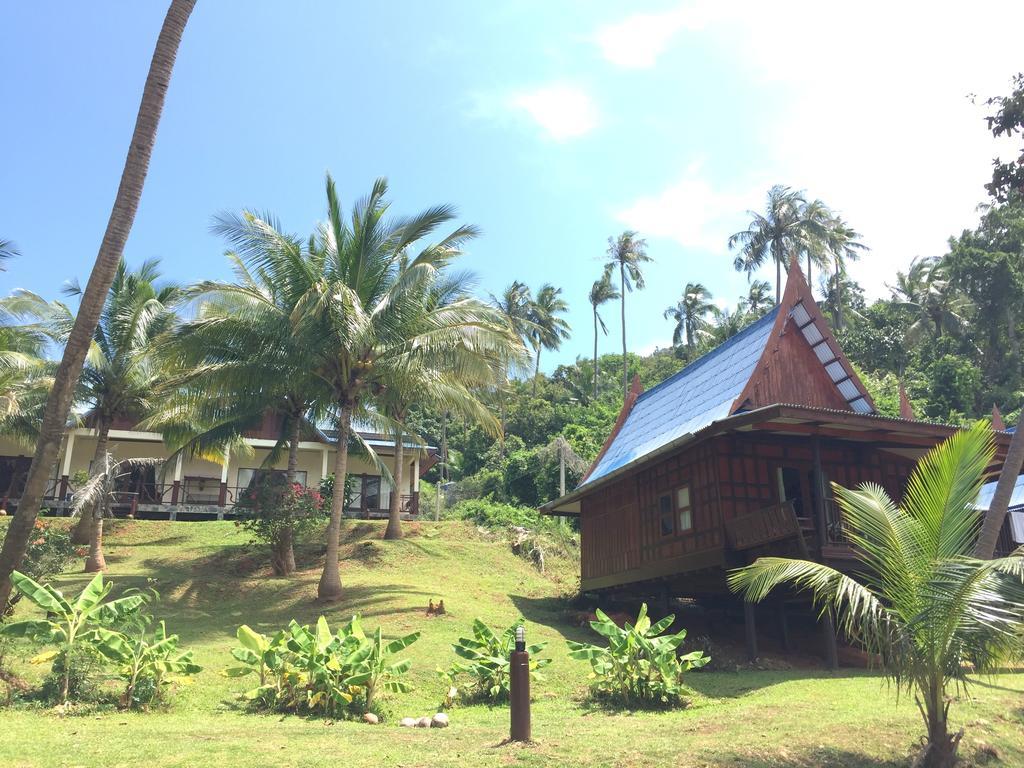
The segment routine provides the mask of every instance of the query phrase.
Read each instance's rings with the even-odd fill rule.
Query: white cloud
[[[736,229],[744,211],[756,203],[761,194],[751,191],[736,192],[716,190],[704,175],[700,161],[690,165],[681,178],[655,195],[642,197],[614,213],[617,220],[647,236],[671,239],[684,246],[718,252],[722,250],[727,239]]]
[[[667,48],[674,37],[682,30],[700,30],[716,15],[715,5],[707,2],[685,3],[662,13],[638,14],[632,15],[619,22],[603,26],[595,32],[593,38],[606,60],[619,67],[630,69],[641,69],[653,67],[659,57]]]
[[[663,14],[628,18],[597,33],[606,58],[622,66],[651,66],[678,33],[679,45],[687,42],[683,30],[700,29],[701,43],[729,53],[759,90],[765,106],[753,124],[752,135],[762,146],[760,158],[743,173],[759,182],[754,195],[747,181],[708,176],[691,167],[659,193],[636,200],[618,213],[619,219],[645,233],[720,252],[728,235],[729,212],[760,206],[766,187],[776,182],[802,188],[841,211],[873,250],[850,270],[872,295],[881,295],[896,269],[904,269],[914,256],[942,253],[948,236],[976,223],[975,206],[985,198],[984,186],[998,146],[985,129],[982,108],[971,104],[968,93],[984,96],[1008,92],[1010,76],[1020,69],[1016,32],[1024,26],[1024,3],[987,0],[966,4],[866,0],[855,5],[793,0],[780,13],[778,4],[745,1],[724,5],[721,14],[709,15],[704,4],[685,3]]]
[[[508,104],[511,109],[527,115],[551,138],[556,141],[564,141],[582,136],[590,132],[597,126],[599,119],[598,109],[588,93],[580,87],[569,84],[550,84],[530,90],[513,93],[508,100]]]

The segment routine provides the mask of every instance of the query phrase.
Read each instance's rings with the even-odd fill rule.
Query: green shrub
[[[526,528],[536,528],[540,523],[540,516],[535,510],[511,505],[484,499],[470,499],[458,503],[452,509],[450,515],[458,519],[472,520],[475,524],[488,528],[505,528],[513,526],[520,526]]]
[[[473,621],[473,637],[461,637],[452,648],[462,661],[455,661],[449,670],[441,673],[449,686],[445,701],[446,706],[452,706],[457,699],[499,701],[507,699],[509,695],[509,677],[510,655],[514,647],[516,628],[524,624],[522,618],[499,635],[492,630],[479,618]],[[539,670],[550,664],[552,659],[538,656],[547,643],[536,643],[525,648],[531,657],[529,666],[531,679],[544,680]],[[468,677],[468,682],[461,681]]]
[[[620,628],[602,611],[596,610],[597,621],[589,623],[596,632],[609,640],[608,647],[568,641],[571,658],[588,661],[592,669],[592,691],[595,696],[612,704],[633,707],[675,706],[685,702],[684,695],[690,691],[682,683],[683,672],[704,666],[710,659],[698,650],[678,657],[677,650],[686,638],[686,629],[671,635],[661,635],[673,622],[675,617],[671,615],[652,625],[644,603],[635,622]]]
[[[232,655],[241,665],[224,670],[228,677],[256,676],[259,684],[242,695],[258,708],[279,711],[307,711],[333,717],[374,706],[378,690],[405,693],[411,687],[401,679],[412,665],[408,660],[392,662],[390,657],[419,639],[417,632],[385,644],[379,628],[372,636],[366,636],[356,615],[333,635],[326,620],[322,615],[314,628],[300,625],[293,620],[286,629],[269,636],[257,633],[245,624],[237,630],[240,646],[232,650]]]
[[[44,583],[67,569],[77,552],[68,531],[64,528],[40,519],[36,521],[21,568],[21,572],[38,583]],[[19,591],[14,591],[9,599],[5,617],[11,616],[22,595]]]
[[[289,575],[294,568],[292,553],[293,543],[322,523],[322,517],[326,506],[319,490],[304,487],[298,483],[289,484],[278,473],[264,477],[242,493],[236,505],[236,524],[248,531],[257,542],[270,547],[274,572],[278,575]]]

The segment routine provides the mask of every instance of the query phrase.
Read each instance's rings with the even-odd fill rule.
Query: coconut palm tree
[[[322,381],[312,373],[308,348],[293,332],[291,318],[306,285],[291,272],[302,269],[307,256],[300,238],[283,233],[274,217],[246,211],[239,215],[222,214],[215,219],[213,231],[226,239],[232,248],[227,254],[236,276],[232,282],[204,281],[188,289],[187,296],[201,303],[196,318],[180,326],[162,345],[160,354],[165,366],[164,397],[156,414],[145,422],[147,428],[162,432],[169,449],[221,460],[226,445],[232,453],[249,450],[243,439],[246,432],[260,426],[269,412],[276,416],[278,446],[287,446],[286,482],[292,485],[296,480],[299,446],[305,426],[325,416],[322,405],[327,393]],[[271,544],[274,575],[287,576],[295,572],[294,535],[292,527],[283,525],[279,539]],[[277,458],[277,447],[268,454],[269,463]]]
[[[770,296],[771,292],[771,284],[767,281],[759,280],[755,280],[750,283],[747,295],[740,300],[740,308],[743,313],[756,318],[761,316],[774,305]]]
[[[707,316],[716,312],[717,308],[710,300],[713,296],[706,287],[699,283],[686,283],[681,300],[674,306],[668,307],[662,315],[667,319],[672,318],[675,323],[673,334],[673,345],[678,346],[685,342],[688,351],[692,351],[698,337],[709,336]]]
[[[858,579],[820,563],[776,557],[763,558],[729,575],[729,586],[753,603],[763,600],[775,587],[786,586],[810,592],[821,611],[833,611],[846,635],[879,658],[884,673],[902,689],[914,694],[927,728],[926,746],[917,764],[931,768],[953,766],[960,737],[948,732],[949,688],[969,685],[969,670],[985,673],[1019,650],[1021,622],[1024,617],[1024,557],[1021,552],[1004,559],[984,561],[971,557],[981,521],[974,505],[994,452],[990,427],[981,422],[968,431],[961,431],[925,455],[912,474],[901,506],[897,506],[879,485],[868,483],[855,490],[833,486],[843,514],[844,529],[860,562]]]
[[[728,241],[729,250],[739,247],[740,251],[733,261],[735,269],[746,273],[749,277],[767,261],[774,262],[776,269],[776,305],[781,301],[782,268],[792,258],[805,254],[816,259],[820,249],[814,237],[818,233],[818,224],[812,224],[805,215],[805,208],[808,204],[803,194],[783,185],[775,185],[768,192],[765,214],[749,211],[752,220],[747,229],[733,234]]]
[[[647,241],[638,237],[636,232],[627,230],[615,238],[609,237],[608,242],[605,269],[618,270],[621,306],[623,383],[624,395],[628,394],[629,388],[626,331],[625,296],[627,292],[632,292],[634,285],[638,291],[645,287],[642,265],[653,260],[646,253]]]
[[[533,302],[532,294],[528,286],[520,281],[514,281],[504,289],[500,296],[490,295],[490,304],[501,313],[512,333],[525,344],[529,343],[533,327],[530,312],[530,308]],[[503,456],[506,416],[505,388],[515,368],[510,364],[505,369],[502,389],[499,393],[499,403],[501,427],[501,436],[500,449]]]
[[[93,269],[47,399],[35,452],[17,511],[8,528],[0,555],[0,616],[4,613],[11,590],[10,574],[22,561],[31,536],[50,473],[55,464],[81,369],[91,345],[93,334],[104,307],[109,289],[115,277],[139,203],[178,48],[187,22],[195,5],[195,0],[171,0],[156,46],[144,87],[140,106],[115,201]]]
[[[89,408],[88,420],[96,430],[97,438],[93,462],[99,461],[107,453],[109,433],[115,421],[124,418],[140,419],[152,412],[161,377],[155,353],[158,337],[172,329],[177,320],[174,306],[181,296],[180,288],[174,285],[157,286],[160,276],[158,260],[142,262],[138,270],[131,271],[122,260],[110,289],[107,303],[94,332],[93,343],[79,381],[79,400]],[[96,530],[89,517],[84,515],[74,532],[75,543],[86,543]],[[85,566],[88,573],[98,569],[97,561],[90,559]],[[65,290],[73,296],[82,292],[75,284]],[[63,319],[65,326],[73,323],[69,315]]]
[[[396,387],[406,373],[423,364],[432,370],[446,369],[462,376],[483,376],[521,353],[522,348],[500,312],[470,297],[433,309],[424,307],[425,286],[433,284],[463,241],[477,233],[473,227],[461,226],[435,244],[426,246],[402,268],[405,253],[455,217],[450,206],[436,206],[410,218],[388,219],[387,182],[379,178],[368,196],[356,204],[349,219],[344,218],[333,179],[327,176],[328,217],[310,243],[310,256],[301,276],[307,287],[292,316],[294,332],[308,345],[314,361],[311,369],[330,390],[336,437],[335,484],[344,488],[353,415],[366,407],[369,400],[383,388]],[[342,594],[338,557],[344,498],[339,492],[333,496],[324,569],[318,588],[318,597],[325,601],[339,600]]]
[[[98,460],[94,460],[89,480],[80,488],[76,490],[72,498],[71,512],[88,522],[93,530],[89,537],[88,572],[99,572],[107,570],[103,550],[103,519],[111,515],[111,505],[116,502],[120,481],[130,478],[136,470],[160,465],[161,460],[153,458],[134,458],[115,461],[112,454],[105,452]]]
[[[827,225],[826,250],[831,254],[834,271],[834,283],[837,294],[835,320],[837,329],[843,329],[843,316],[842,312],[844,303],[843,288],[847,262],[859,259],[861,252],[869,250],[868,246],[861,242],[861,235],[851,227],[838,215],[834,215]]]
[[[561,297],[562,290],[547,282],[538,290],[534,299],[529,305],[529,318],[533,326],[529,332],[530,343],[534,350],[535,367],[531,393],[536,396],[536,388],[539,371],[541,351],[545,349],[553,351],[559,349],[561,344],[570,334],[570,326],[560,315],[568,310],[568,303]]]
[[[19,252],[13,242],[8,240],[0,239],[0,271],[6,271],[5,261],[19,255]]]
[[[598,394],[598,377],[599,373],[598,354],[598,329],[607,336],[607,328],[604,320],[600,317],[598,309],[604,304],[620,297],[619,292],[611,280],[611,271],[609,267],[605,267],[599,280],[595,281],[589,293],[589,300],[592,306],[594,326],[594,348],[593,395],[596,401]]]
[[[970,301],[959,292],[949,278],[945,265],[939,257],[914,258],[907,272],[897,272],[896,285],[889,287],[897,304],[910,312],[914,319],[907,332],[907,342],[912,345],[931,337],[942,338],[946,333],[960,331],[966,324],[965,314]]]

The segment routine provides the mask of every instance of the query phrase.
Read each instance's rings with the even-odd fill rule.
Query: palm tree
[[[184,30],[196,0],[171,0],[155,49],[145,84],[135,126],[114,204],[94,266],[46,403],[35,453],[16,514],[9,525],[0,556],[0,616],[4,612],[12,587],[9,575],[22,561],[31,536],[50,472],[55,463],[74,396],[75,388],[110,287],[116,274],[139,203],[175,59]]]
[[[709,335],[707,328],[708,324],[706,318],[709,313],[716,313],[717,307],[710,300],[713,296],[706,287],[699,283],[687,283],[680,301],[674,306],[667,308],[662,315],[667,319],[672,318],[675,323],[673,334],[673,345],[678,346],[684,341],[688,350],[692,352],[697,337]]]
[[[119,482],[131,477],[135,470],[159,465],[162,460],[151,458],[133,458],[115,461],[112,454],[105,452],[101,457],[93,462],[90,477],[84,486],[76,490],[72,498],[71,512],[87,522],[93,530],[89,538],[89,549],[88,562],[94,565],[86,570],[94,571],[106,571],[106,565],[103,550],[103,519],[110,515],[111,506],[117,499]]]
[[[641,265],[653,261],[646,253],[647,241],[638,237],[636,232],[627,230],[615,238],[610,237],[608,241],[606,269],[618,269],[621,305],[622,349],[623,353],[623,381],[624,395],[628,394],[629,387],[626,333],[625,294],[633,290],[634,284],[637,290],[642,290],[645,286]]]
[[[157,338],[172,328],[177,319],[173,308],[182,293],[175,285],[156,286],[160,276],[158,260],[145,261],[136,271],[130,271],[122,260],[110,289],[107,302],[94,333],[93,343],[79,382],[79,399],[89,406],[89,417],[98,434],[93,461],[98,463],[107,452],[110,429],[119,418],[142,418],[152,412],[161,376],[155,355]],[[78,543],[86,543],[97,530],[88,517],[83,515],[72,538]],[[90,558],[86,564],[86,572],[101,570],[102,556],[97,559]],[[66,290],[73,295],[81,292],[73,285]],[[64,323],[72,323],[68,315]]]
[[[809,258],[816,258],[819,251],[814,239],[819,226],[810,222],[805,215],[806,200],[802,193],[782,185],[775,185],[768,192],[765,214],[749,211],[752,220],[747,229],[732,235],[727,242],[730,249],[740,246],[740,252],[733,261],[735,269],[746,273],[748,278],[768,260],[774,261],[776,269],[776,305],[781,301],[782,267],[791,259],[806,253]]]
[[[771,290],[771,284],[767,281],[759,280],[755,280],[750,283],[747,295],[740,300],[740,309],[744,314],[748,314],[755,318],[762,316],[773,304],[770,296]]]
[[[387,181],[378,179],[369,196],[355,205],[350,222],[344,218],[333,179],[327,177],[328,217],[310,243],[310,255],[299,276],[306,288],[292,316],[294,332],[307,344],[314,361],[311,369],[330,390],[336,433],[335,487],[345,487],[353,413],[366,409],[369,400],[383,389],[396,387],[419,366],[481,377],[518,355],[522,347],[499,312],[470,297],[433,309],[424,307],[423,297],[462,242],[477,233],[473,227],[459,227],[435,244],[426,247],[402,269],[406,251],[455,217],[451,206],[436,206],[410,218],[387,219]],[[318,586],[318,597],[325,601],[339,600],[342,594],[338,557],[344,494],[336,493],[332,502],[324,570]]]
[[[813,285],[812,278],[812,271],[814,264],[824,271],[829,265],[831,227],[835,219],[833,212],[820,198],[805,202],[800,208],[799,214],[803,221],[803,226],[805,233],[802,250],[806,259],[806,278],[809,285]]]
[[[535,368],[531,394],[536,395],[536,387],[539,374],[540,357],[542,349],[557,350],[563,341],[570,336],[570,328],[567,322],[558,316],[568,310],[568,303],[561,297],[562,290],[546,282],[538,291],[535,298],[529,305],[529,318],[533,326],[528,333],[535,356]]]
[[[533,302],[531,291],[528,286],[520,281],[514,281],[504,289],[500,296],[490,295],[490,304],[500,312],[511,332],[525,344],[529,343],[533,326],[530,317],[530,308]],[[500,449],[503,456],[506,418],[505,390],[514,367],[509,364],[505,368],[499,400],[501,431]]]
[[[404,480],[406,435],[422,442],[408,427],[408,416],[412,405],[426,405],[441,411],[445,420],[452,411],[483,424],[485,430],[496,437],[500,436],[500,423],[478,398],[476,392],[499,385],[505,370],[503,357],[498,356],[491,365],[479,366],[439,365],[441,359],[409,358],[409,364],[396,371],[391,371],[376,400],[377,409],[390,421],[388,428],[394,439],[394,464],[392,490],[389,503],[389,521],[384,535],[385,539],[402,539],[401,512],[401,490]],[[462,302],[472,302],[469,291],[473,277],[469,273],[441,271],[447,261],[462,254],[456,243],[446,246],[447,254],[433,263],[439,271],[434,280],[424,283],[421,310],[411,315],[415,324],[424,313],[435,312]],[[409,268],[408,260],[403,257],[401,267],[402,273]],[[464,240],[476,234],[470,230]]]
[[[6,271],[5,261],[16,256],[20,255],[19,252],[13,242],[8,240],[0,239],[0,271]]]
[[[958,291],[948,276],[945,264],[938,257],[914,258],[907,272],[897,272],[896,285],[890,288],[898,305],[909,311],[915,317],[907,332],[908,344],[915,344],[931,336],[942,338],[947,332],[958,331],[966,324],[965,311],[969,305],[969,300]]]
[[[619,291],[611,281],[611,269],[606,266],[600,279],[594,282],[589,295],[589,300],[592,306],[594,325],[594,354],[593,389],[595,401],[598,396],[598,377],[599,373],[598,354],[598,329],[607,336],[607,328],[604,320],[600,316],[598,310],[600,306],[607,302],[620,297]]]
[[[286,482],[295,483],[303,426],[325,415],[320,407],[326,393],[321,381],[311,373],[308,349],[292,331],[291,317],[302,295],[303,283],[290,274],[308,258],[299,239],[283,233],[275,218],[246,211],[239,216],[224,214],[215,219],[213,231],[227,239],[233,249],[227,253],[235,274],[234,282],[204,281],[190,288],[187,295],[202,302],[197,318],[182,325],[162,347],[161,356],[168,370],[164,390],[168,394],[157,414],[146,422],[148,427],[162,432],[169,449],[220,459],[225,446],[245,451],[244,434],[261,423],[268,412],[277,415],[279,445],[287,445]],[[284,526],[277,541],[272,543],[272,568],[277,576],[287,576],[295,572],[294,535],[292,527]],[[277,450],[270,451],[268,461],[276,459]]]
[[[842,311],[844,302],[843,291],[844,277],[846,273],[846,262],[859,259],[861,252],[870,249],[860,241],[861,235],[851,227],[838,215],[834,215],[827,225],[826,249],[832,256],[834,270],[835,288],[837,293],[835,322],[836,328],[841,330],[843,326],[843,318]]]
[[[979,515],[974,506],[994,450],[990,428],[982,422],[968,431],[959,432],[924,456],[912,475],[900,508],[875,484],[868,482],[855,491],[833,486],[843,513],[844,529],[861,564],[859,580],[817,562],[769,557],[729,574],[730,587],[751,602],[761,601],[776,587],[785,585],[811,592],[819,609],[835,613],[845,634],[879,657],[884,673],[901,688],[914,693],[927,728],[927,744],[917,764],[931,768],[945,768],[954,764],[961,734],[951,735],[948,728],[949,686],[966,686],[971,665],[976,673],[990,671],[1019,648],[1021,620],[1024,615],[1024,556],[985,561],[970,556],[979,530]]]

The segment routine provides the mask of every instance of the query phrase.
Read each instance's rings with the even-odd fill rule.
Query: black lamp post
[[[515,639],[515,647],[510,657],[510,692],[511,718],[510,741],[529,742],[531,738],[529,655],[526,651],[524,627],[520,625],[516,628]]]

